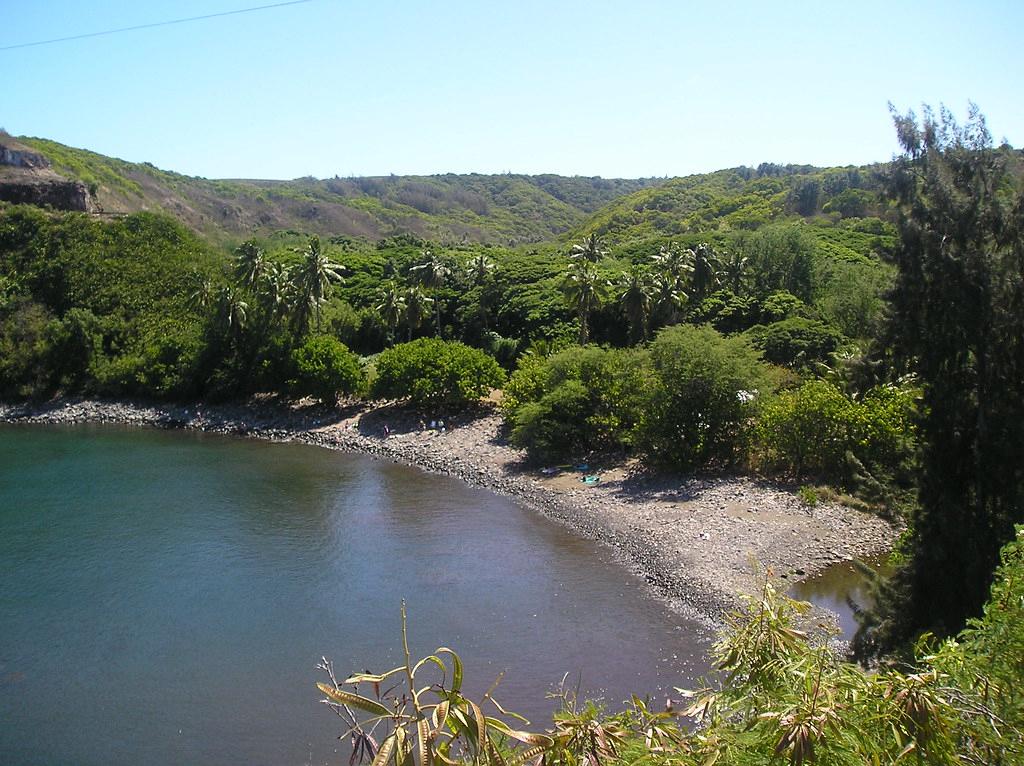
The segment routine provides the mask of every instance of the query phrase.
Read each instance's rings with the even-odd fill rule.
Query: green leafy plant
[[[884,386],[873,389],[858,401],[850,398],[828,381],[814,379],[807,381],[797,388],[784,391],[764,402],[759,413],[754,431],[754,445],[762,466],[789,471],[795,476],[814,475],[842,484],[857,484],[856,476],[866,471],[896,470],[912,456],[914,447],[914,393],[912,389]]]
[[[652,371],[650,387],[637,430],[636,445],[650,461],[688,470],[715,461],[732,462],[742,454],[746,427],[757,400],[770,386],[770,372],[743,338],[726,338],[711,328],[679,325],[662,331],[650,346]]]
[[[813,507],[818,504],[819,498],[817,491],[812,485],[802,485],[797,492],[797,496],[803,504],[809,507]]]
[[[494,359],[483,352],[456,341],[444,341],[433,338],[423,338],[385,350],[376,358],[375,374],[370,393],[376,398],[408,399],[416,405],[439,405],[461,406],[478,400],[492,389],[501,386],[505,379],[504,372]]]
[[[289,387],[293,394],[301,396],[312,396],[326,403],[335,403],[340,395],[358,393],[364,385],[365,377],[358,358],[341,342],[330,336],[319,335],[307,338],[292,354],[295,376]]]
[[[341,738],[350,738],[353,750],[353,762],[369,761],[375,766],[401,766],[468,763],[521,764],[552,748],[555,740],[549,735],[521,731],[495,716],[500,715],[522,722],[527,720],[505,710],[493,696],[494,687],[486,691],[480,705],[462,694],[463,666],[458,654],[444,646],[413,664],[409,649],[405,607],[402,603],[402,643],[405,659],[404,664],[380,674],[364,673],[352,675],[339,684],[330,662],[323,660],[320,667],[329,675],[331,683],[317,683],[318,688],[327,698],[323,701],[347,723],[348,729]],[[527,746],[513,757],[509,752],[510,741]],[[494,710],[494,715],[485,714],[483,705]],[[429,672],[434,674],[429,683],[424,678]],[[360,693],[360,687],[371,690],[370,694]]]
[[[568,348],[547,358],[527,354],[507,385],[502,405],[506,420],[512,427],[511,440],[514,445],[526,449],[531,459],[564,461],[582,453],[625,448],[629,445],[644,402],[644,393],[650,372],[646,352],[626,349],[606,349],[589,346]]]

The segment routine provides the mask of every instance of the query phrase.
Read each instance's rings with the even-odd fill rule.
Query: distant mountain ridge
[[[548,241],[582,224],[595,211],[622,196],[664,183],[662,179],[605,179],[597,177],[565,177],[556,175],[484,174],[413,176],[388,176],[326,179],[302,178],[289,181],[241,179],[212,180],[159,169],[148,163],[134,163],[71,147],[46,139],[0,135],[0,146],[16,144],[40,154],[57,174],[86,186],[95,211],[112,214],[149,210],[167,213],[215,241],[291,230],[324,235],[379,239],[400,234],[410,234],[442,242],[466,241],[505,244]]]

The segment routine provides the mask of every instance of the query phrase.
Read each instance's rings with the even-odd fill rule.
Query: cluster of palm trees
[[[427,248],[421,252],[418,264],[409,270],[410,283],[405,286],[391,279],[382,287],[376,309],[388,330],[389,344],[394,342],[395,332],[400,324],[404,324],[408,340],[412,339],[414,332],[420,328],[433,308],[436,337],[443,337],[440,291],[448,286],[454,275],[453,268],[443,258]],[[482,253],[472,257],[466,266],[467,275],[473,284],[481,284],[494,269],[494,262]]]
[[[258,307],[261,318],[261,330],[266,331],[273,323],[288,323],[296,336],[303,336],[313,323],[319,333],[322,309],[329,297],[331,284],[343,282],[342,266],[331,261],[324,252],[319,237],[311,236],[304,247],[296,250],[300,257],[298,263],[288,266],[269,259],[264,251],[253,240],[244,243],[235,250],[234,282],[214,290],[209,280],[204,280],[192,296],[194,305],[203,309],[213,308],[216,326],[224,336],[236,337],[248,326],[251,312]]]
[[[681,322],[687,304],[695,305],[721,286],[739,294],[746,284],[747,259],[738,254],[719,253],[707,242],[688,249],[673,242],[663,247],[646,263],[635,263],[613,283],[598,266],[608,255],[598,235],[591,235],[570,249],[570,262],[561,286],[567,302],[579,320],[579,344],[590,342],[590,318],[613,298],[629,322],[631,342],[644,343],[655,329]],[[250,322],[250,313],[258,318],[257,337],[266,338],[272,326],[288,326],[297,339],[313,328],[320,332],[322,311],[333,284],[343,282],[343,267],[328,258],[318,237],[312,235],[304,247],[296,250],[300,257],[292,266],[273,261],[254,241],[245,242],[235,250],[234,281],[215,290],[208,280],[192,295],[195,305],[212,311],[220,336],[237,341]],[[433,317],[435,336],[443,337],[443,290],[455,283],[482,285],[496,266],[488,256],[478,252],[464,266],[464,277],[457,281],[453,264],[436,253],[425,248],[405,280],[390,279],[380,289],[375,307],[388,333],[388,344],[393,344],[399,327],[403,327],[408,340]]]
[[[581,243],[574,245],[569,253],[570,263],[561,288],[567,301],[579,320],[579,344],[586,344],[590,337],[590,317],[606,303],[611,290],[629,322],[631,341],[637,344],[647,339],[652,329],[678,323],[687,303],[698,304],[719,286],[728,287],[738,294],[745,283],[747,260],[743,255],[718,253],[709,243],[700,243],[694,248],[684,248],[674,242],[662,247],[649,264],[635,263],[614,283],[603,277],[596,266],[607,255],[598,236],[592,234]]]

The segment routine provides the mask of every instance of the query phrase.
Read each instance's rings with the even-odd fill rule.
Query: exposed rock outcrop
[[[94,210],[93,200],[86,185],[81,182],[67,179],[54,172],[45,157],[0,134],[0,201],[41,206],[62,210],[89,212]]]
[[[49,162],[41,155],[26,149],[22,149],[16,148],[0,143],[0,165],[19,168],[36,169],[46,169],[50,167]]]
[[[67,180],[39,179],[13,180],[0,179],[0,200],[17,204],[28,204],[72,211],[93,212],[93,205],[87,187],[80,182]]]

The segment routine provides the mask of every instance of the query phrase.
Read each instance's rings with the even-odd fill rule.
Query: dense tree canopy
[[[901,244],[897,251],[898,276],[893,301],[892,333],[896,350],[919,379],[923,389],[922,450],[919,511],[913,516],[908,561],[884,592],[879,614],[865,625],[858,640],[864,652],[892,650],[926,629],[945,636],[955,632],[980,612],[997,563],[1000,546],[1012,538],[1014,525],[1024,520],[1024,321],[1024,191],[1009,171],[1010,156],[1004,149],[994,149],[982,116],[974,109],[963,127],[945,110],[937,117],[927,110],[920,122],[911,114],[894,117],[903,153],[893,164],[888,187],[900,210]]]

